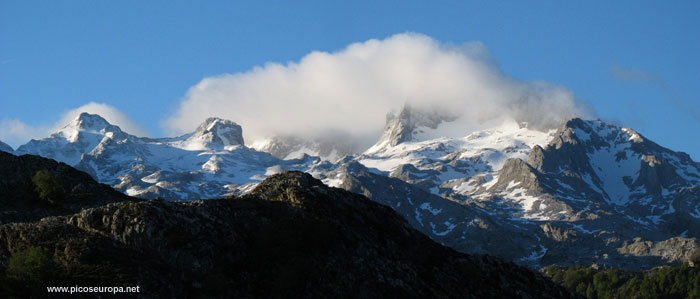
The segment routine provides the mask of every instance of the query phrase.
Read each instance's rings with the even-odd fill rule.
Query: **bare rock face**
[[[437,244],[415,230],[392,210],[356,194],[326,186],[309,175],[298,172],[285,172],[266,179],[249,194],[240,198],[203,200],[184,203],[174,203],[158,200],[142,202],[122,202],[83,210],[73,215],[47,218],[40,222],[0,225],[0,265],[6,266],[11,251],[33,245],[40,245],[49,249],[55,259],[67,266],[55,270],[55,279],[65,285],[75,283],[141,285],[141,296],[154,298],[187,295],[219,298],[242,297],[345,297],[374,298],[378,297],[443,298],[572,298],[572,294],[535,272],[492,257],[463,254]]]
[[[504,188],[511,182],[520,182],[519,186],[523,187],[532,193],[542,193],[542,188],[539,184],[538,173],[534,168],[521,159],[509,159],[504,164],[502,168],[499,172],[498,181],[493,188]]]
[[[579,234],[576,230],[563,228],[550,223],[546,223],[541,225],[542,230],[546,235],[548,237],[555,241],[560,242],[569,241],[569,240],[577,238]]]
[[[639,175],[634,184],[634,186],[643,186],[650,192],[657,193],[661,193],[662,188],[669,188],[675,184],[682,183],[682,179],[677,174],[673,166],[669,164],[664,158],[658,158],[654,155],[642,155],[640,165]]]
[[[638,238],[625,242],[622,247],[618,248],[619,253],[637,256],[659,256],[666,260],[677,262],[681,262],[687,260],[695,249],[700,248],[700,242],[693,238],[674,237],[667,240],[655,242]]]
[[[204,121],[190,137],[186,139],[185,143],[195,143],[200,144],[204,148],[222,149],[227,146],[244,145],[244,140],[242,134],[242,130],[241,126],[232,121],[218,118],[209,118]]]

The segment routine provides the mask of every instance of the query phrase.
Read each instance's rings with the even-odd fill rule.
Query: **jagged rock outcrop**
[[[515,158],[506,160],[506,161],[499,172],[497,183],[491,188],[495,189],[500,188],[505,188],[512,182],[520,182],[519,187],[525,188],[530,193],[539,195],[543,190],[539,183],[541,179],[538,177],[539,173],[531,166],[523,160]]]
[[[649,192],[659,194],[662,192],[662,188],[669,189],[675,184],[682,183],[682,178],[678,176],[673,166],[669,164],[669,162],[662,158],[658,158],[654,155],[646,155],[642,154],[640,164],[639,176],[632,185],[633,186],[645,188]]]
[[[54,259],[65,265],[55,270],[56,280],[63,285],[81,284],[140,285],[142,297],[150,298],[179,296],[219,298],[242,297],[336,297],[375,298],[379,297],[442,298],[569,298],[573,295],[537,273],[493,257],[466,255],[439,245],[415,230],[391,209],[344,190],[327,187],[309,175],[297,172],[285,172],[266,179],[250,193],[240,198],[203,200],[184,203],[157,201],[113,203],[103,207],[86,209],[74,215],[47,218],[40,222],[0,225],[0,265],[6,268],[9,252],[37,244],[49,249]]]
[[[421,170],[417,169],[414,165],[410,164],[401,164],[389,173],[389,177],[396,178],[422,188],[428,190],[435,185],[435,176],[439,174],[439,171],[435,170]]]
[[[220,150],[225,148],[227,146],[244,145],[244,141],[241,126],[232,121],[211,117],[213,118],[208,118],[198,127],[194,133],[189,136],[182,142],[188,149],[197,150],[216,149]]]
[[[632,240],[625,241],[622,247],[618,248],[619,253],[637,256],[659,256],[666,260],[677,262],[681,262],[687,260],[695,249],[700,248],[700,242],[693,238],[674,237],[667,240],[659,241],[655,242],[641,239],[639,237]]]

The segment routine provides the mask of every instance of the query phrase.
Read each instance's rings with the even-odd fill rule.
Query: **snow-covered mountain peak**
[[[66,125],[46,138],[38,140],[32,140],[26,144],[19,147],[15,152],[17,154],[35,154],[60,161],[71,165],[75,165],[80,161],[83,154],[87,154],[103,142],[113,139],[120,142],[126,139],[133,137],[121,131],[119,127],[111,124],[99,115],[86,113],[82,113]]]
[[[205,150],[214,149],[219,150],[231,146],[244,145],[244,140],[242,134],[242,130],[241,126],[232,121],[213,117],[209,117],[197,128],[197,130],[185,139],[182,144],[182,147],[188,150]]]
[[[72,127],[85,130],[94,130],[98,131],[112,125],[109,122],[99,115],[95,114],[91,114],[86,112],[82,112],[70,123],[65,127]]]
[[[79,115],[73,119],[74,120],[67,124],[60,130],[67,129],[72,129],[88,131],[101,131],[105,129],[114,126],[105,119],[103,117],[96,114],[92,114],[84,112]]]
[[[564,147],[574,147],[581,151],[589,153],[600,150],[602,148],[618,148],[625,147],[637,154],[651,155],[663,152],[670,153],[674,152],[662,147],[630,128],[621,127],[598,120],[583,120],[579,118],[574,118],[564,122],[556,132],[554,137],[548,146],[557,149]]]
[[[607,203],[619,206],[639,204],[645,207],[654,200],[662,203],[670,192],[680,192],[683,187],[698,185],[700,176],[700,164],[694,161],[685,153],[675,152],[660,146],[631,129],[623,128],[597,120],[570,119],[561,126],[550,143],[544,148],[539,147],[533,148],[527,163],[543,174],[558,176],[560,181],[570,186],[576,186],[586,194],[587,198],[598,197]]]
[[[53,134],[61,134],[70,142],[76,142],[79,137],[79,132],[87,132],[91,133],[104,134],[108,132],[121,132],[120,128],[113,125],[97,114],[91,114],[83,112],[72,121]]]

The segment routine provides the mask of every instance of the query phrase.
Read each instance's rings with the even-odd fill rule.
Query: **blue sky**
[[[36,135],[55,125],[67,111],[92,102],[105,103],[121,111],[141,127],[143,134],[157,136],[169,133],[163,124],[177,112],[189,89],[207,77],[245,72],[269,62],[296,62],[312,51],[336,52],[353,43],[386,38],[403,32],[418,32],[446,45],[477,41],[484,45],[503,73],[526,82],[540,80],[565,87],[590,106],[601,119],[633,128],[664,146],[689,153],[696,161],[700,160],[700,85],[698,71],[700,67],[700,2],[619,1],[615,3],[575,4],[558,1],[530,3],[522,1],[456,2],[353,1],[349,3],[329,1],[300,2],[284,1],[252,1],[248,3],[220,1],[0,1],[0,122],[0,139],[16,146],[23,142],[18,130],[8,133],[11,124],[21,123]]]

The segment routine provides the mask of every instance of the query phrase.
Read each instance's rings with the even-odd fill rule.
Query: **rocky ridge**
[[[269,177],[248,194],[240,198],[200,200],[180,203],[159,200],[113,203],[100,207],[84,209],[75,214],[45,218],[37,222],[0,224],[0,266],[6,267],[10,253],[32,245],[46,247],[57,264],[52,277],[61,284],[141,286],[140,297],[150,298],[178,296],[219,298],[230,297],[336,297],[373,298],[377,297],[442,298],[569,298],[573,295],[537,273],[493,257],[467,255],[439,245],[415,230],[391,209],[373,202],[357,194],[326,186],[309,175],[298,172],[287,172]],[[11,292],[3,296],[17,296]]]
[[[129,200],[137,200],[114,190],[106,185],[95,182],[90,176],[65,164],[49,159],[31,155],[16,156],[5,152],[0,152],[0,197],[2,201],[0,205],[0,224],[15,222],[35,221],[48,216],[63,215],[77,212],[84,208],[99,206],[114,202]],[[34,185],[31,178],[40,170],[46,170],[58,179],[58,183],[65,192],[60,205],[51,205],[40,199],[34,190]]]

